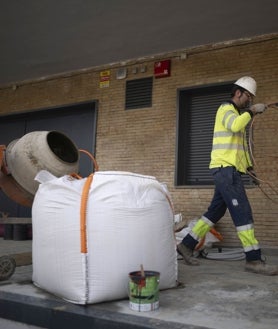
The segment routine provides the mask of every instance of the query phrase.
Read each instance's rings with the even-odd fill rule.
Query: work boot
[[[274,275],[278,275],[278,266],[274,265],[268,265],[262,260],[256,260],[254,261],[247,261],[245,267],[245,271],[265,275],[270,275],[270,276]]]
[[[200,264],[198,260],[195,258],[193,258],[193,251],[185,245],[182,243],[181,243],[177,245],[177,249],[178,253],[182,256],[186,264],[195,266]]]

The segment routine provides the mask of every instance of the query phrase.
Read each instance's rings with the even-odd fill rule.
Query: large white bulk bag
[[[125,172],[107,172],[96,172],[92,177],[86,207],[86,217],[82,219],[81,213],[82,191],[88,179],[73,179],[70,175],[57,178],[41,184],[35,196],[32,209],[33,239],[33,281],[35,285],[45,290],[73,303],[84,304],[94,303],[120,299],[128,297],[128,273],[139,270],[141,263],[145,270],[160,272],[160,279],[159,288],[164,289],[176,286],[177,272],[176,244],[173,230],[174,216],[169,194],[163,185],[157,181],[154,177]]]

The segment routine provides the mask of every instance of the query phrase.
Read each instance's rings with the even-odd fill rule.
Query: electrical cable
[[[241,248],[213,248],[211,249],[204,250],[201,252],[201,256],[207,259],[218,260],[241,260],[245,259],[245,254],[243,249]]]
[[[96,161],[94,156],[88,151],[83,149],[79,149],[79,152],[83,153],[89,156],[93,163],[94,167],[94,171],[98,171],[99,169],[99,167]]]
[[[270,189],[276,194],[274,195],[278,195],[278,192],[275,186],[274,186],[268,181],[263,180],[258,177],[252,173],[248,171],[248,175],[252,178],[255,183],[260,189],[263,194],[270,200],[275,203],[278,203],[278,201],[274,199],[264,190],[260,184],[261,183],[263,183],[270,187]],[[255,167],[258,167],[253,153],[254,142],[253,139],[253,128],[255,120],[255,117],[253,117],[249,128],[249,135],[248,148],[251,159]],[[278,102],[275,103],[268,104],[267,103],[266,108],[278,108]]]

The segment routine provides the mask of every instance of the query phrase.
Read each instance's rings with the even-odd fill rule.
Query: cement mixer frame
[[[42,169],[48,169],[54,174],[58,176],[73,172],[77,172],[79,157],[79,151],[73,142],[63,133],[56,131],[34,131],[23,135],[22,138],[14,140],[7,145],[0,145],[0,189],[12,200],[18,204],[27,207],[31,207],[38,184],[34,185],[33,181],[37,172]],[[9,255],[0,255],[0,281],[6,280],[12,276],[15,270],[16,266],[28,265],[32,264],[32,252]],[[7,224],[31,224],[31,218],[6,217],[0,219],[0,223]]]
[[[23,206],[28,207],[32,207],[33,199],[39,184],[37,182],[35,186],[29,184],[34,180],[36,174],[43,169],[47,170],[58,177],[69,174],[78,176],[79,160],[79,153],[85,153],[92,161],[94,165],[94,171],[98,171],[98,165],[93,155],[89,152],[83,149],[78,149],[72,141],[64,134],[58,131],[34,131],[23,135],[21,139],[16,139],[7,145],[0,145],[0,188],[10,199]],[[13,275],[16,266],[28,265],[32,265],[32,252],[0,256],[0,281],[5,280]],[[31,218],[9,217],[0,218],[0,223],[13,224],[31,224]]]
[[[5,255],[0,255],[0,281],[8,280],[14,273],[17,266],[27,266],[32,264],[32,253],[30,252],[23,252],[21,253]],[[19,225],[31,224],[31,218],[8,217],[3,217],[5,218],[0,218],[0,224],[21,224]]]
[[[0,255],[0,281],[8,280],[14,273],[17,266],[30,265],[32,264],[32,252],[22,253],[7,255]],[[1,172],[4,159],[4,152],[6,149],[6,145],[0,145],[0,179],[2,183],[8,190],[13,191],[13,194],[17,196],[12,198],[16,200],[16,201],[20,200],[19,204],[20,203],[29,206],[32,204],[32,197],[26,192],[16,183],[12,177],[8,176]],[[0,218],[0,224],[31,224],[31,218],[8,217]]]

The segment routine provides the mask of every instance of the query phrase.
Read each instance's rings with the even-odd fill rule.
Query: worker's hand
[[[254,114],[260,114],[264,112],[266,110],[267,106],[266,104],[258,103],[259,104],[255,104],[250,107],[250,109],[253,113]]]

